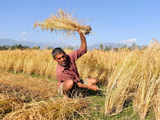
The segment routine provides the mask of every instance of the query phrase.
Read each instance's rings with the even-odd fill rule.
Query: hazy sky
[[[51,44],[57,43],[61,43],[66,44],[75,45],[79,44],[79,37],[77,36],[73,38],[72,37],[68,38],[68,37],[62,35],[62,33],[53,33],[45,31],[41,31],[40,29],[33,29],[33,24],[37,21],[42,21],[58,11],[59,7],[60,8],[67,12],[72,13],[72,15],[87,24],[91,26],[93,30],[91,35],[87,36],[87,40],[89,45],[97,43],[112,42],[116,43],[129,42],[135,42],[141,45],[145,44],[149,44],[149,43],[153,37],[160,40],[160,0],[0,0],[0,38],[8,38],[18,40],[22,40],[38,42],[47,42]]]

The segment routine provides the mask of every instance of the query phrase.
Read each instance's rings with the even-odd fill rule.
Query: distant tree
[[[18,49],[24,50],[22,49],[29,49],[29,47],[28,46],[24,46],[20,44],[15,44],[17,45],[11,45],[13,46],[6,45],[0,46],[0,50],[9,50],[7,49],[11,50]]]
[[[138,46],[137,47],[136,43],[132,43],[131,47],[129,48],[132,50],[136,49]]]
[[[7,46],[3,45],[5,46],[0,46],[0,50],[5,50],[9,49],[9,46]]]
[[[40,46],[35,46],[31,49],[40,49]]]
[[[99,50],[104,50],[104,48],[103,44],[100,44],[99,48],[101,49]]]
[[[54,48],[50,46],[49,46],[46,48],[49,50]]]
[[[105,46],[104,50],[107,51],[111,50],[113,48],[110,46]]]
[[[128,46],[126,44],[121,47],[122,48],[128,48]]]
[[[30,48],[28,46],[24,46],[20,44],[17,44],[9,47],[11,50],[17,49],[21,49],[21,50]]]
[[[67,46],[66,49],[74,50],[73,49],[75,48],[72,46]]]

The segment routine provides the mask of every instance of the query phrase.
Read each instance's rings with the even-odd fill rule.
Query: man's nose
[[[61,61],[64,61],[64,58],[62,56]]]

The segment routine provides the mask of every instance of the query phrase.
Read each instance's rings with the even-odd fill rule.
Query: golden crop
[[[123,106],[125,102],[129,100],[133,102],[133,107],[135,111],[140,115],[141,120],[144,120],[149,109],[149,108],[153,108],[157,120],[160,118],[160,113],[159,109],[160,101],[159,102],[160,96],[159,92],[160,84],[160,79],[159,75],[160,71],[160,51],[159,47],[155,47],[151,46],[143,50],[135,50],[131,51],[127,49],[121,49],[117,51],[104,51],[96,50],[89,51],[77,61],[77,65],[80,75],[84,80],[89,77],[93,77],[98,79],[100,84],[105,87],[106,92],[105,107],[105,115],[113,115],[118,113],[123,110]],[[22,72],[30,75],[34,74],[51,78],[52,80],[56,80],[55,74],[56,64],[57,64],[53,59],[51,55],[51,50],[15,50],[11,51],[10,50],[6,51],[0,51],[0,69],[7,71],[13,71],[16,73]],[[67,50],[66,50],[67,53],[72,52]]]

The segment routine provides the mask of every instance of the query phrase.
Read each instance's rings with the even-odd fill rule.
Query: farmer
[[[55,61],[57,61],[58,65],[57,63],[56,73],[56,77],[58,81],[58,83],[57,84],[59,89],[64,92],[63,93],[64,97],[69,97],[68,94],[70,92],[74,85],[78,86],[78,88],[85,88],[90,90],[97,91],[98,89],[97,85],[96,87],[97,80],[93,78],[88,78],[87,81],[86,80],[84,81],[81,80],[77,69],[75,61],[80,57],[86,53],[87,51],[87,46],[86,39],[83,33],[78,29],[77,32],[79,33],[81,41],[81,45],[79,49],[74,51],[69,54],[66,54],[61,48],[57,48],[53,49],[52,54],[53,57]],[[84,84],[85,81],[86,83]]]

